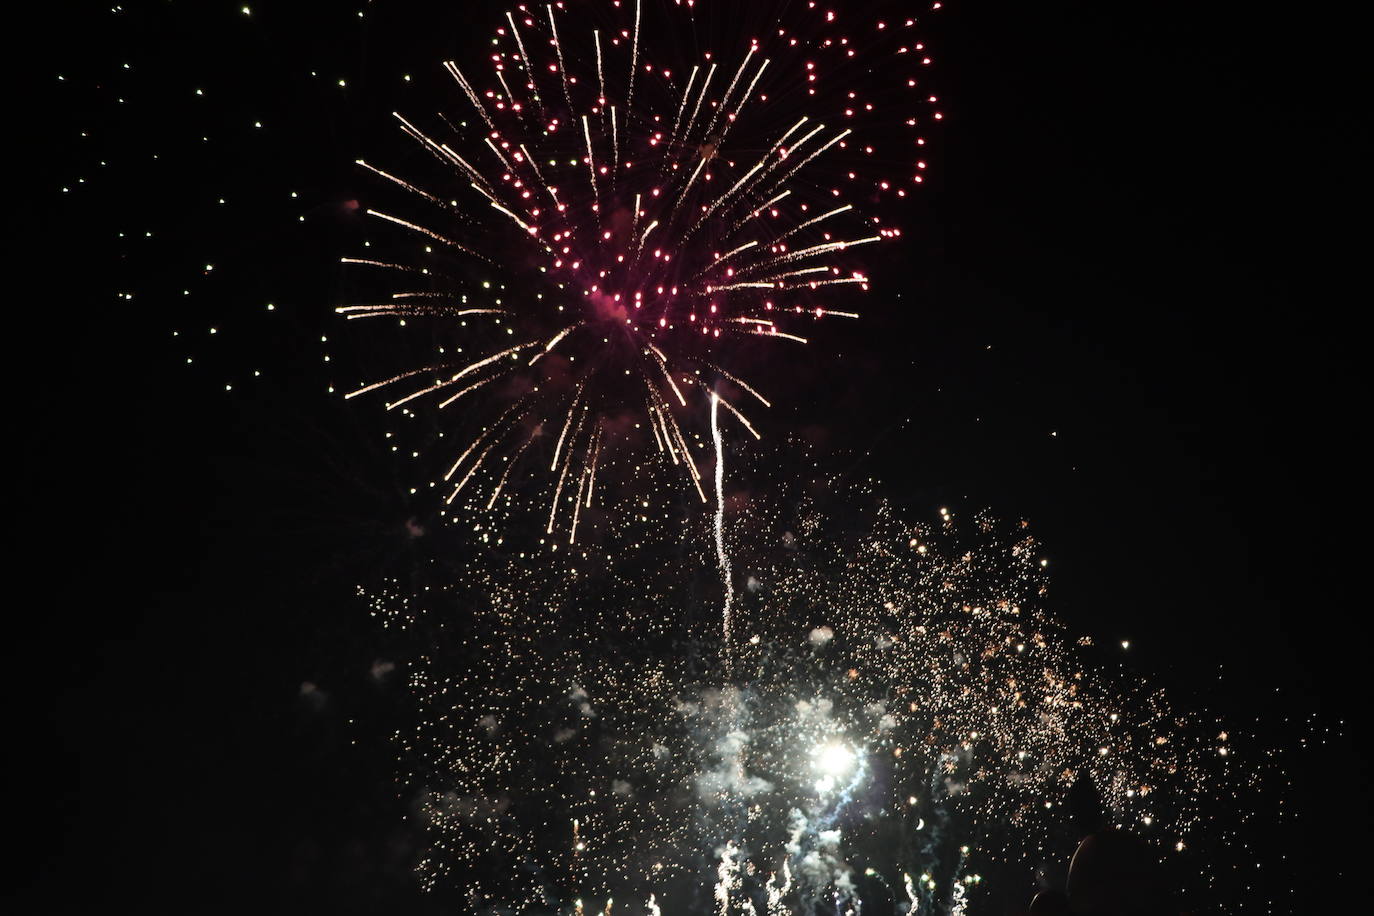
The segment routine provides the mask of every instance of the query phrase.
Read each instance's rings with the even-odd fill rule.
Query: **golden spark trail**
[[[595,436],[595,449],[592,453],[585,507],[591,508],[596,474],[602,443],[603,427],[598,424]]]
[[[459,372],[454,378],[454,381],[503,358],[514,355],[524,349],[537,345],[537,342],[524,342],[488,356],[469,365]]]
[[[427,274],[426,270],[412,266],[369,259],[342,257],[339,263],[370,266],[410,273]]]
[[[764,167],[766,158],[756,164],[740,178],[723,194],[716,198],[714,202],[704,211],[697,221],[681,238],[685,241],[691,237],[735,192]]]
[[[708,288],[711,292],[748,288],[781,289],[789,288],[785,281],[796,277],[817,274],[831,274],[832,268],[828,266],[813,266],[757,278],[739,280],[733,283],[714,285]],[[747,270],[752,272],[767,267],[777,267],[770,263],[750,266]]]
[[[845,130],[805,158],[792,169],[783,175],[774,186],[775,189],[788,181],[800,170],[832,147],[846,138],[853,132],[849,128]]]
[[[709,363],[705,363],[708,367],[717,372],[731,382],[744,390],[760,402],[763,406],[771,408],[771,402],[765,398],[757,391],[744,381],[717,365]]]
[[[460,309],[452,306],[432,305],[422,305],[402,303],[387,303],[372,305],[356,305],[336,307],[335,312],[351,319],[387,316],[401,316],[440,315],[451,317],[461,317],[477,314],[509,314],[503,309],[479,308]]]
[[[535,175],[540,187],[549,193],[556,205],[559,203],[556,190],[548,184],[547,180],[543,176],[536,160],[530,153],[524,144],[520,144],[520,149],[525,157],[525,160],[530,166]]]
[[[862,284],[866,284],[870,281],[865,277],[860,276],[856,277],[840,278],[816,281],[810,281],[805,285],[812,290],[823,286]]]
[[[368,209],[367,214],[390,222],[431,238],[436,241],[490,263],[489,259],[477,252],[435,231],[400,218],[374,210]]]
[[[853,240],[841,240],[819,244],[795,251],[782,254],[768,262],[763,262],[769,264],[785,264],[809,257],[882,241],[882,237],[876,235]]]
[[[573,512],[568,543],[571,545],[576,543],[576,534],[582,506],[583,491],[586,484],[588,464],[586,462],[590,460],[591,443],[589,442],[587,455],[588,456],[578,476],[578,489],[573,504]]]
[[[523,454],[542,431],[542,424],[538,424],[527,438],[524,443],[509,460],[486,506],[488,510],[492,508],[503,489],[511,472]]]
[[[613,185],[618,167],[619,159],[619,150],[616,108],[613,104],[610,108],[611,135],[612,143],[612,152],[611,175]]]
[[[635,14],[632,45],[632,55],[626,106],[628,111],[632,108],[634,95],[636,73],[638,68],[639,52],[639,42],[642,0],[635,0]]]
[[[659,220],[654,220],[646,227],[637,244],[636,255],[642,252],[644,243],[648,236],[654,229],[660,225]]]
[[[539,92],[535,80],[533,67],[524,46],[519,29],[511,13],[507,10],[506,17],[510,24],[523,67],[527,75],[530,89],[537,104],[539,97]]]
[[[747,103],[764,71],[768,66],[771,60],[765,59],[746,90],[732,115],[727,118],[720,135],[721,143],[726,138]]]
[[[751,332],[762,336],[775,337],[791,340],[803,344],[808,344],[809,340],[800,336],[785,332],[780,331],[775,328],[766,331]]]
[[[791,189],[786,189],[761,205],[751,212],[746,213],[736,220],[721,239],[730,239],[746,224],[752,219],[760,217],[762,213],[769,210],[775,204],[788,197],[792,194]],[[746,189],[746,194],[753,189]]]
[[[659,431],[659,424],[656,409],[651,400],[646,397],[646,406],[648,418],[650,419],[650,427],[653,432],[658,449],[661,454],[666,452],[664,441]]]
[[[713,62],[701,86],[701,90],[683,133],[682,138],[684,143],[690,140],[691,133],[702,103],[717,69],[717,64]]]
[[[577,328],[582,326],[582,321],[561,330],[545,344],[542,350],[538,353],[529,361],[528,365],[532,366],[540,359],[549,352],[553,350],[567,335]]]
[[[681,406],[686,406],[687,403],[685,398],[676,384],[669,370],[666,358],[660,349],[654,344],[649,344],[649,348],[655,357],[658,365],[671,388],[678,399]]]
[[[603,68],[602,50],[600,40],[600,34],[599,30],[593,30],[593,36],[595,48],[596,64],[598,83],[598,96],[600,100],[600,104],[603,104],[606,96]],[[572,110],[571,104],[569,109]]]
[[[452,379],[444,381],[438,382],[426,388],[421,389],[396,401],[386,404],[386,409],[391,410],[403,405],[415,399],[449,386],[457,382],[460,376],[454,376]],[[484,383],[478,382],[479,385]]]
[[[448,203],[437,197],[400,178],[372,165],[361,159],[357,159],[354,163],[394,183],[408,191],[429,201],[447,210],[451,209]]]
[[[552,4],[546,5],[549,21],[553,45],[556,53],[564,97],[569,111],[574,110],[566,70],[562,46],[559,37]]]
[[[454,78],[458,83],[475,108],[491,130],[497,129],[480,98],[457,66],[453,61],[446,61],[444,67]]]
[[[807,116],[803,116],[790,127],[769,149],[768,153],[763,157],[768,163],[767,167],[758,175],[756,183],[746,189],[746,196],[753,193],[758,186],[798,148],[805,145],[809,140],[824,128],[825,124],[819,124],[801,138],[790,148],[783,148],[788,138],[811,119]],[[792,192],[787,191],[763,205],[755,211],[756,215]],[[774,191],[780,186],[775,185]]]
[[[442,478],[449,481],[469,455],[489,436],[495,431],[502,427],[508,417],[518,409],[524,406],[527,398],[525,398],[507,408],[497,420],[481,432],[477,436],[465,451],[461,454],[447,473]]]
[[[715,259],[712,264],[703,270],[699,276],[708,272],[721,265],[735,255],[757,246],[760,243],[756,240],[751,240],[729,251]]]
[[[471,184],[489,199],[494,199],[493,193],[487,185],[484,177],[479,171],[456,152],[451,149],[447,144],[443,144],[440,149],[448,155],[452,161],[460,167],[471,180]]]
[[[439,409],[443,409],[449,406],[465,395],[496,380],[500,376],[493,376],[477,382],[457,392],[445,400],[438,404]]]
[[[583,114],[582,121],[587,151],[587,160],[593,194],[595,199],[599,200],[599,191],[597,186],[595,161],[587,116]]]
[[[451,163],[466,165],[457,154],[444,145],[438,143],[430,138],[397,112],[392,112],[393,116],[401,123],[404,133],[418,140],[438,158]],[[361,160],[356,160],[361,164]]]
[[[706,160],[704,156],[699,156],[695,167],[688,181],[684,186],[670,215],[675,216],[692,187],[701,171],[706,164]]]
[[[500,203],[493,200],[490,205],[507,216],[523,230],[532,235],[536,234],[537,230],[523,220],[516,214]]]
[[[684,89],[682,99],[674,123],[672,131],[669,136],[669,150],[673,149],[677,143],[678,133],[690,94],[692,86],[700,69],[698,65],[694,65]],[[669,161],[666,157],[664,165],[666,170]]]
[[[585,382],[577,388],[569,405],[567,418],[557,443],[550,468],[551,471],[556,470],[560,454],[569,429],[572,424],[582,393]]]
[[[515,96],[511,91],[507,83],[504,75],[504,71],[498,68],[495,72],[496,78],[501,84],[505,92],[506,98],[511,100],[511,107],[516,110],[516,113],[523,123],[524,115],[523,110],[515,105]]]
[[[553,498],[550,515],[546,531],[547,534],[552,534],[556,517],[557,508],[568,473],[572,463],[572,449],[570,446],[568,455],[558,479]],[[586,409],[585,404],[577,422],[577,430],[573,434],[575,438],[585,417]]]
[[[514,167],[501,150],[497,146],[489,136],[483,139],[486,145],[497,157],[505,170],[511,172],[515,171]]]
[[[442,371],[449,366],[431,366],[402,373],[387,379],[372,383],[344,395],[346,400],[402,380],[430,372]]]
[[[676,445],[670,433],[664,410],[660,403],[650,401],[651,414],[662,430],[662,437],[668,453],[674,465],[680,464]]]
[[[482,464],[496,443],[494,441],[483,450],[471,467],[446,500],[446,504],[451,504],[467,483]]]
[[[819,223],[829,218],[854,209],[851,204],[846,204],[803,222],[782,234],[775,240],[774,244],[781,243],[796,233]]]
[[[727,408],[741,423],[746,429],[757,440],[763,438],[752,425],[744,414],[737,409],[728,401],[718,395],[714,395],[714,399]],[[706,387],[704,383],[698,382],[704,388]]]
[[[759,49],[754,45],[749,49],[723,95],[715,112],[706,130],[707,137],[712,135],[715,127],[723,113],[727,110],[730,98],[734,91],[751,58]]]

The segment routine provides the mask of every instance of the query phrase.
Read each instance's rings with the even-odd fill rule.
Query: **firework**
[[[851,911],[963,912],[987,875],[1026,875],[1069,839],[1065,801],[1076,782],[1096,785],[1112,823],[1138,832],[1167,861],[1194,845],[1209,797],[1244,798],[1262,767],[1252,759],[1234,771],[1245,738],[1173,707],[1157,689],[1117,675],[1048,613],[1045,556],[1025,524],[941,512],[932,523],[909,523],[865,488],[827,480],[813,488],[781,485],[782,495],[735,500],[727,534],[738,589],[734,646],[721,644],[720,583],[711,586],[717,519],[705,520],[650,566],[632,561],[594,570],[583,563],[474,565],[437,600],[437,631],[406,610],[427,645],[409,668],[418,726],[405,734],[403,759],[430,845],[419,869],[428,888],[460,891],[474,910],[533,912],[624,911],[794,914]]]
[[[753,341],[806,344],[809,324],[858,316],[849,301],[871,285],[858,255],[901,232],[887,214],[922,181],[924,131],[939,115],[923,79],[929,60],[912,17],[844,12],[791,4],[674,4],[623,1],[518,5],[501,19],[482,67],[446,62],[461,112],[427,128],[398,113],[399,125],[437,165],[429,186],[361,161],[362,167],[405,192],[395,208],[366,210],[395,233],[396,256],[349,257],[345,262],[405,280],[370,302],[339,306],[345,317],[429,322],[454,331],[408,368],[349,390],[347,398],[376,392],[406,414],[424,400],[460,415],[458,439],[432,484],[452,504],[487,513],[515,501],[519,479],[540,470],[547,478],[545,535],[565,532],[569,543],[604,487],[607,467],[656,460],[706,503],[710,443],[703,430],[706,404],[757,438],[753,409],[770,406],[763,385],[733,364],[755,361]]]

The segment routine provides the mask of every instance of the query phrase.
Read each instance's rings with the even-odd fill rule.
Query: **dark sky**
[[[17,622],[10,736],[25,861],[18,887],[58,913],[98,898],[178,911],[428,911],[407,885],[407,851],[385,735],[394,700],[371,693],[365,672],[385,650],[350,592],[358,543],[390,539],[408,515],[368,417],[320,397],[319,345],[342,285],[336,259],[358,234],[341,205],[363,191],[351,160],[396,149],[388,111],[437,104],[444,56],[468,53],[476,13],[465,3],[250,4],[180,2],[73,5],[35,36],[45,47],[20,84],[36,115],[10,142],[37,149],[36,164],[10,177],[32,208],[9,218],[35,245],[11,269],[34,280],[11,304],[11,520],[10,620]],[[1352,103],[1351,24],[1297,6],[1272,19],[1252,4],[1024,3],[959,0],[929,30],[947,120],[933,140],[931,180],[907,222],[906,249],[887,266],[892,308],[870,304],[871,324],[835,344],[836,385],[805,369],[796,398],[769,420],[780,428],[810,425],[872,454],[859,463],[915,514],[947,504],[1032,519],[1054,561],[1056,606],[1073,627],[1107,641],[1132,640],[1131,665],[1238,723],[1262,717],[1269,744],[1292,749],[1311,730],[1282,722],[1310,718],[1342,735],[1303,757],[1292,800],[1306,820],[1263,858],[1316,896],[1342,893],[1356,854],[1338,831],[1368,820],[1368,763],[1354,753],[1366,714],[1366,416],[1360,286],[1350,282],[1362,235],[1356,161],[1365,107]],[[331,694],[331,716],[313,716],[298,695],[307,680]]]

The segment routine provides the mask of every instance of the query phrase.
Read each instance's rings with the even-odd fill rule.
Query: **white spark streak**
[[[599,199],[599,191],[597,186],[595,161],[587,116],[583,114],[582,121],[587,151],[587,160],[592,188],[594,196]]]
[[[400,218],[374,210],[368,209],[365,213],[401,226],[431,238],[441,243],[485,261],[490,261],[477,252],[439,233],[427,228]]]
[[[361,159],[357,159],[354,163],[394,183],[410,192],[415,194],[445,209],[451,209],[448,203],[437,197],[400,178],[372,165]]]
[[[495,125],[478,95],[457,66],[453,61],[445,61],[444,66],[459,84],[465,94],[483,119],[492,130],[496,129]]]
[[[632,108],[634,93],[636,72],[638,68],[639,52],[639,40],[642,0],[636,0],[635,9],[635,17],[632,44],[632,55],[626,106],[628,111]]]
[[[723,495],[724,471],[723,443],[719,422],[719,405],[722,399],[713,391],[711,397],[711,418],[712,436],[716,454],[715,471],[716,511],[714,529],[716,551],[725,592],[722,617],[724,658],[727,672],[731,666],[734,590],[730,562],[725,548],[724,525],[724,499]]]

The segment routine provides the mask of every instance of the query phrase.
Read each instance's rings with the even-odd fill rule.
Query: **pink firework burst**
[[[377,302],[340,306],[346,318],[426,319],[473,331],[469,345],[439,348],[434,361],[358,387],[346,396],[397,391],[386,407],[397,410],[425,399],[482,418],[446,463],[445,499],[491,510],[520,472],[546,468],[552,484],[547,531],[565,521],[570,541],[597,492],[598,468],[607,449],[656,456],[705,501],[701,463],[712,459],[699,427],[713,396],[750,435],[760,435],[748,412],[770,401],[735,363],[743,338],[807,344],[818,321],[859,318],[854,299],[871,286],[861,254],[900,235],[891,212],[923,179],[924,128],[940,116],[922,80],[929,60],[912,16],[884,19],[877,3],[865,13],[839,13],[820,4],[738,4],[588,1],[515,6],[500,20],[482,69],[446,61],[463,113],[425,128],[398,113],[400,127],[438,162],[437,185],[425,187],[360,160],[360,165],[408,192],[409,205],[426,211],[366,210],[424,249],[412,259],[345,258],[406,277],[407,285]]]

